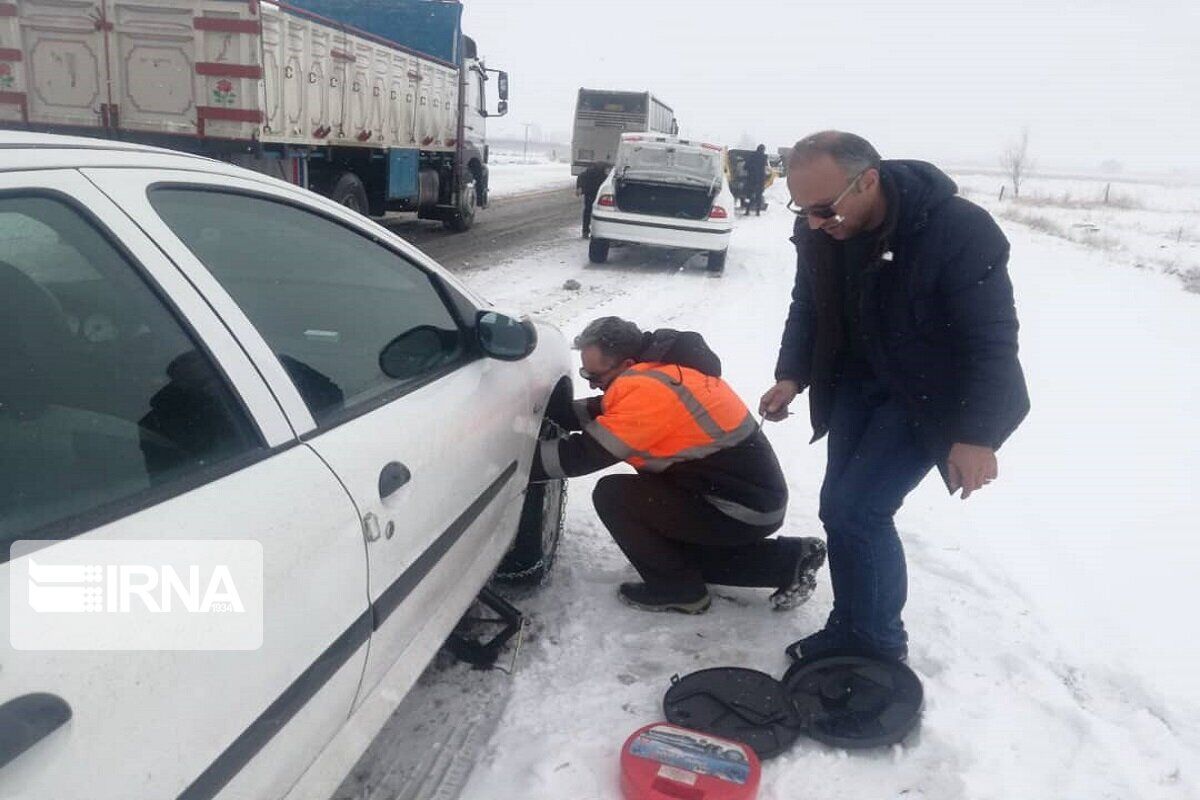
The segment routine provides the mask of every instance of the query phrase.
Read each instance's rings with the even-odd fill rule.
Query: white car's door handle
[[[412,476],[410,470],[402,463],[393,461],[387,464],[380,473],[378,483],[379,499],[384,500],[409,482]]]

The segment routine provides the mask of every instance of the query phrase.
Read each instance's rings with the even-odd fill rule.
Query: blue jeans
[[[918,485],[935,463],[916,437],[903,401],[892,397],[882,385],[873,379],[849,379],[839,382],[834,394],[829,423],[827,468],[820,498],[820,517],[827,531],[829,564],[835,602],[826,628],[851,635],[855,644],[882,651],[905,651],[907,638],[901,617],[907,594],[907,578],[904,552],[893,519],[908,493]]]

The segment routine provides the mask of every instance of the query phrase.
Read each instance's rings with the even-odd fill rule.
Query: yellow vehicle
[[[725,169],[727,182],[736,202],[736,207],[741,209],[743,213],[747,213],[753,200],[753,193],[748,179],[747,168],[747,158],[756,151],[739,149],[729,149],[726,156]],[[768,166],[763,184],[764,190],[772,185],[777,175],[776,171]],[[763,208],[767,207],[764,201]]]

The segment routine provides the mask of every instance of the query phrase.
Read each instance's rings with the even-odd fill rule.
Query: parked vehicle
[[[65,6],[52,0],[17,0],[0,19],[0,127],[80,134],[153,144],[230,161],[319,192],[360,212],[412,211],[464,231],[488,200],[486,117],[507,112],[508,75],[486,67],[472,40],[461,33],[461,4],[423,0],[299,0],[294,5],[267,0],[106,0]],[[485,88],[490,75],[497,75],[499,106],[489,112]]]
[[[594,264],[606,261],[613,241],[707,252],[707,267],[712,272],[723,272],[732,229],[730,214],[734,200],[723,178],[724,148],[718,145],[690,141],[673,137],[641,133],[622,135],[615,167],[600,191],[593,208],[589,258]]]
[[[736,207],[741,209],[745,213],[749,213],[751,204],[754,200],[754,194],[749,180],[747,158],[754,154],[754,150],[736,149],[731,149],[727,151],[726,166],[726,173],[731,192],[736,202]],[[773,183],[776,173],[769,159],[768,167],[763,179],[763,189],[769,188]],[[764,201],[763,210],[768,205]]]
[[[504,315],[389,230],[338,204],[283,182],[217,161],[124,143],[23,133],[0,133],[0,594],[15,603],[33,564],[77,543],[251,540],[262,545],[263,632],[259,649],[150,651],[17,649],[7,633],[0,638],[0,796],[22,800],[328,797],[504,559],[507,570],[539,578],[551,561],[561,522],[563,483],[528,484],[532,460],[548,405],[572,399],[570,351],[557,329]],[[9,552],[15,540],[36,540],[32,556]],[[46,615],[47,636],[62,623]]]
[[[572,175],[580,175],[591,165],[599,162],[610,166],[614,163],[622,134],[626,132],[653,132],[672,136],[678,134],[679,127],[673,110],[650,92],[595,90],[580,88],[578,95],[573,130],[572,155]]]

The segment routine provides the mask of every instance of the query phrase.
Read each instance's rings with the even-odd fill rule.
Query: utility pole
[[[525,131],[524,132],[524,142],[523,161],[528,162],[528,154],[529,132],[530,127],[536,123],[523,123]]]

